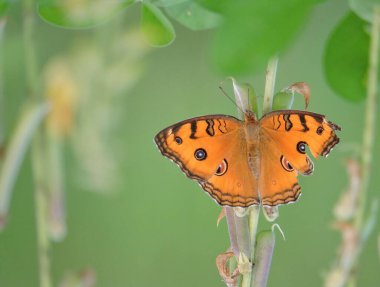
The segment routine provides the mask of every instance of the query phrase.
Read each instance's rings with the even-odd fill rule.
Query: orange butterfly
[[[162,154],[176,163],[189,178],[197,180],[200,185],[215,201],[221,205],[247,207],[251,205],[275,206],[296,201],[301,193],[297,178],[298,173],[305,175],[311,175],[314,168],[311,160],[306,153],[307,145],[315,159],[320,155],[327,157],[330,151],[340,141],[334,131],[341,130],[339,126],[326,120],[324,115],[304,111],[292,110],[280,110],[266,114],[259,121],[253,112],[246,112],[244,121],[225,115],[212,115],[193,118],[175,124],[159,132],[155,137],[155,141]]]

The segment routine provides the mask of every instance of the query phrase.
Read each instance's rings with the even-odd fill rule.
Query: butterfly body
[[[156,135],[155,141],[162,154],[175,162],[188,177],[197,181],[204,190],[220,205],[247,207],[253,205],[275,206],[296,201],[301,193],[297,178],[297,174],[310,175],[313,170],[313,163],[305,152],[308,145],[312,155],[317,158],[319,155],[326,156],[339,141],[334,131],[340,130],[339,126],[327,121],[323,115],[303,111],[289,110],[270,112],[258,120],[252,112],[246,112],[244,121],[225,115],[212,115],[193,118],[175,124],[163,130]]]

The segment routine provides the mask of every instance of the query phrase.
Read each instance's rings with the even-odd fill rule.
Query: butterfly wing
[[[260,128],[261,136],[260,141],[261,163],[261,171],[259,189],[263,204],[271,206],[296,201],[301,192],[296,178],[299,172],[304,175],[310,175],[313,170],[313,163],[306,153],[306,146],[308,146],[312,154],[316,159],[320,155],[327,157],[332,148],[340,141],[335,132],[341,128],[337,125],[326,120],[324,116],[319,114],[303,111],[286,110],[272,112],[264,116],[260,121]]]
[[[249,168],[247,156],[247,146],[243,127],[245,123],[233,117],[222,115],[213,115],[194,118],[178,123],[163,130],[156,135],[155,141],[162,154],[175,162],[188,177],[198,181],[201,187],[211,195],[220,205],[237,206],[245,207],[254,204],[258,204],[257,185],[257,181]]]

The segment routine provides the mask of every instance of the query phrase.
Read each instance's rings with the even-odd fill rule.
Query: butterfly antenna
[[[235,101],[226,93],[222,86],[219,86],[219,88],[226,97],[238,108],[238,111],[239,109],[244,116],[245,113],[244,112],[239,105],[237,105]]]

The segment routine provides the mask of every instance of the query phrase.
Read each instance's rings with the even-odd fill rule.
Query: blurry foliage
[[[350,100],[354,101],[363,100],[366,95],[366,75],[368,68],[369,35],[364,30],[366,23],[355,14],[351,12],[342,20],[333,32],[326,48],[325,61],[326,77],[333,89],[339,94]]]
[[[76,170],[72,173],[76,178],[78,183],[90,191],[107,192],[118,190],[119,182],[123,177],[121,165],[125,158],[120,157],[122,146],[115,141],[121,125],[124,112],[121,100],[137,81],[142,70],[141,59],[149,49],[142,41],[137,30],[130,29],[126,31],[122,29],[116,41],[109,45],[107,41],[107,36],[101,35],[100,39],[105,38],[99,41],[99,37],[89,37],[73,43],[73,48],[63,55],[58,55],[49,60],[44,69],[44,95],[51,104],[51,110],[46,119],[47,134],[45,148],[47,154],[45,158],[50,160],[50,165],[47,169],[51,192],[50,199],[49,218],[53,238],[63,238],[62,222],[64,216],[63,195],[63,185],[62,148],[65,138],[69,138],[77,161]]]
[[[43,19],[49,23],[66,28],[89,28],[97,25],[109,19],[126,7],[133,3],[133,0],[109,0],[105,1],[93,0],[38,0],[38,12],[42,19]]]
[[[146,39],[151,45],[156,46],[165,46],[171,43],[175,39],[175,35],[174,28],[170,22],[159,8],[149,3],[142,3],[141,25],[141,29]]]
[[[139,78],[142,71],[142,59],[150,49],[143,43],[137,30],[122,31],[116,41],[109,43],[105,42],[104,46],[94,44],[95,39],[80,42],[66,58],[66,63],[78,92],[75,94],[76,108],[75,126],[72,131],[71,137],[75,155],[79,166],[79,172],[75,173],[78,180],[91,190],[105,192],[117,189],[119,180],[123,178],[121,163],[127,159],[119,157],[123,148],[122,143],[115,142],[121,127],[124,113],[123,99]]]
[[[157,47],[169,45],[175,38],[175,32],[170,17],[190,29],[197,30],[216,28],[216,34],[211,47],[212,59],[217,70],[225,75],[242,75],[261,70],[265,67],[267,60],[275,54],[281,53],[289,46],[292,41],[296,41],[297,35],[305,24],[314,8],[322,1],[318,0],[281,0],[270,6],[266,0],[248,1],[244,0],[228,1],[204,0],[154,0],[141,2],[141,29],[147,41],[152,45]],[[368,51],[369,43],[366,25],[371,22],[371,12],[374,5],[380,2],[376,0],[348,0],[351,10],[333,32],[326,46],[325,65],[327,79],[333,90],[346,99],[354,101],[362,100],[365,96],[365,89],[366,73],[368,65]],[[56,0],[38,0],[38,10],[41,17],[50,23],[67,28],[87,28],[95,26],[131,5],[141,1],[125,0],[115,0],[111,1],[93,0],[68,1]]]
[[[43,69],[43,82],[30,86],[43,84],[43,94],[34,98],[32,107],[38,111],[49,108],[45,121],[40,124],[42,112],[30,115],[35,117],[33,128],[25,132],[25,112],[21,117],[7,150],[19,155],[3,162],[1,173],[8,180],[0,192],[0,197],[7,212],[10,193],[27,147],[31,141],[31,135],[41,124],[34,143],[32,161],[39,157],[45,160],[42,166],[44,173],[42,194],[47,203],[47,213],[43,215],[49,226],[46,231],[52,240],[62,240],[66,234],[64,196],[64,169],[62,157],[63,146],[67,141],[73,149],[78,168],[75,173],[80,182],[89,190],[100,191],[114,190],[118,180],[122,177],[120,164],[124,159],[119,157],[121,146],[112,140],[118,131],[123,113],[121,102],[142,74],[141,63],[149,50],[141,41],[141,35],[152,46],[163,47],[172,43],[176,36],[173,20],[194,31],[209,29],[215,29],[215,35],[210,44],[211,58],[216,69],[220,74],[241,76],[262,70],[272,56],[280,55],[294,42],[313,11],[322,0],[281,0],[268,4],[267,0],[248,1],[244,0],[153,0],[149,1],[117,0],[39,0],[35,2],[26,0],[26,8],[35,4],[35,13],[52,25],[70,29],[93,29],[98,32],[85,39],[77,40],[68,52],[55,55],[48,59]],[[332,32],[326,46],[324,59],[326,79],[333,90],[340,96],[349,101],[360,101],[366,98],[370,39],[367,28],[372,22],[373,7],[380,4],[379,0],[348,0],[350,10]],[[118,21],[110,35],[117,35],[117,40],[111,43],[108,34],[99,29],[99,25],[113,18],[133,4],[140,5],[140,31],[123,29]],[[307,103],[309,92],[293,86],[275,94],[274,108],[288,108],[292,105],[295,93],[304,95]],[[86,271],[85,275],[71,274],[66,277],[61,286],[93,286],[95,279],[94,272]],[[344,238],[342,245],[356,241],[359,231],[355,230],[353,238],[351,222],[338,225]],[[350,268],[345,269],[344,280],[351,275],[351,267],[355,266],[360,247],[354,246],[357,250],[340,253],[342,263],[345,255],[350,254]],[[0,1],[1,30],[5,26],[7,12],[17,1]],[[35,57],[33,49],[25,45],[27,57]],[[362,231],[368,236],[371,226],[364,226]],[[372,212],[368,225],[373,224],[376,212]],[[32,28],[33,21],[25,21],[27,30]],[[31,40],[34,32],[29,30],[26,38]],[[47,255],[48,243],[40,253]],[[41,167],[37,159],[33,167]],[[36,186],[41,183],[36,175]],[[3,136],[0,130],[0,146]],[[338,263],[337,271],[342,272]],[[27,61],[27,69],[32,64]],[[331,276],[337,276],[332,270]]]

